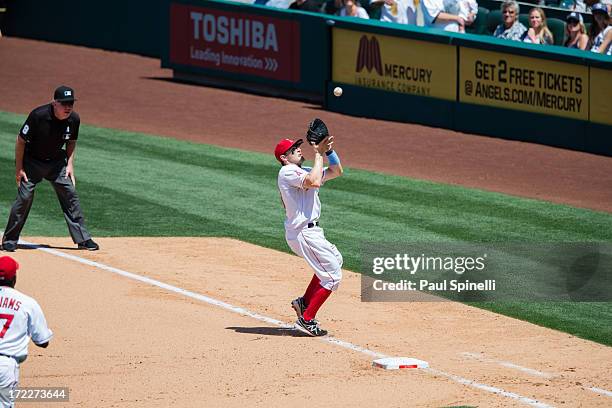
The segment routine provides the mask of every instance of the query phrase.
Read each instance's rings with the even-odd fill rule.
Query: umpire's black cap
[[[54,100],[61,102],[73,102],[75,101],[74,90],[68,86],[62,85],[55,90],[54,95]]]

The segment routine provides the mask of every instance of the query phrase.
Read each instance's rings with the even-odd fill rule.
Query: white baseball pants
[[[336,291],[342,278],[342,273],[341,268],[343,264],[343,259],[341,254],[333,244],[326,240],[322,228],[317,227],[305,228],[298,232],[287,232],[286,237],[287,243],[294,253],[305,259],[314,271],[321,282],[321,286],[329,290]]]
[[[11,395],[10,391],[15,389],[17,387],[19,375],[19,365],[15,359],[8,357],[0,356],[0,407],[5,408],[11,408],[15,406],[11,399]]]

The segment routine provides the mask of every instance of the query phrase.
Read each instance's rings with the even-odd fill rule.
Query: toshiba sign
[[[251,14],[231,12],[222,10],[177,4],[172,4],[170,16],[170,62],[183,65],[200,67],[230,72],[254,75],[281,80],[296,82],[300,81],[300,42],[299,23],[292,21]]]

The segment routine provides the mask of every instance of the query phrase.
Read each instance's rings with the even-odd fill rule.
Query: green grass
[[[76,169],[78,189],[88,226],[94,236],[225,236],[288,252],[282,224],[284,216],[276,184],[278,165],[272,155],[241,151],[83,125],[77,152]],[[321,189],[323,208],[322,222],[329,240],[336,244],[344,255],[346,268],[356,271],[360,270],[360,246],[364,241],[399,242],[432,241],[501,242],[557,242],[612,241],[612,218],[610,214],[476,190],[357,170],[348,168],[344,176]],[[478,306],[612,346],[612,303],[549,303],[486,303]],[[3,224],[15,195],[14,180],[14,139],[25,117],[0,112],[0,220]],[[57,201],[48,182],[38,186],[34,206],[22,235],[67,236],[67,230]]]

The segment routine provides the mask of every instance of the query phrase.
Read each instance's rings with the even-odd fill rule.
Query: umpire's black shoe
[[[307,306],[306,305],[303,297],[298,297],[291,302],[291,305],[294,310],[295,311],[298,318],[301,318]]]
[[[15,252],[17,248],[17,245],[15,244],[8,243],[4,243],[2,244],[2,248],[4,251],[11,252]]]
[[[85,249],[90,251],[94,251],[99,250],[99,245],[92,240],[93,239],[90,239],[78,244],[78,249]]]
[[[304,317],[299,317],[296,323],[296,328],[301,331],[302,331],[311,336],[316,337],[323,336],[327,335],[327,331],[320,328],[318,323],[315,319],[308,321],[303,318]]]

